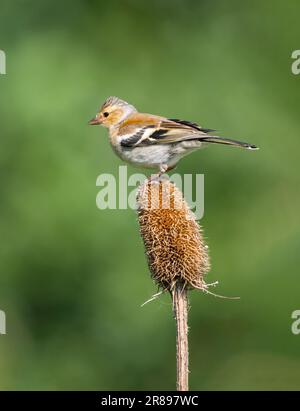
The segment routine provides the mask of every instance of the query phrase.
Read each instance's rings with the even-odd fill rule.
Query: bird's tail
[[[222,144],[230,145],[244,148],[253,150],[257,150],[258,148],[257,146],[247,143],[239,141],[226,138],[224,138],[216,136],[204,136],[206,137],[201,137],[197,140],[209,143]]]

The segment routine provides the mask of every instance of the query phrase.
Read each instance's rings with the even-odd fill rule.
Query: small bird
[[[180,159],[194,151],[199,149],[210,143],[230,145],[253,150],[258,149],[255,145],[217,136],[212,134],[216,130],[201,127],[200,125],[189,121],[167,118],[151,114],[139,113],[135,107],[125,101],[113,96],[111,96],[104,102],[96,116],[88,122],[91,125],[102,125],[108,129],[110,142],[115,153],[122,159],[134,165],[149,168],[157,169],[160,175],[170,170],[175,167]]]

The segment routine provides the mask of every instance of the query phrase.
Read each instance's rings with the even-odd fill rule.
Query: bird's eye
[[[105,112],[103,113],[104,117],[108,117],[109,115],[109,113],[107,112]]]

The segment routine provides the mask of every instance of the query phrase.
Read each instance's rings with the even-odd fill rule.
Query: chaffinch
[[[139,113],[135,107],[123,100],[113,96],[106,99],[96,116],[88,122],[91,125],[101,125],[108,128],[110,142],[116,154],[122,159],[134,165],[149,168],[153,168],[159,170],[160,175],[175,167],[180,159],[194,151],[202,148],[209,143],[230,145],[253,150],[259,148],[254,145],[243,142],[217,136],[212,134],[216,130],[204,128],[195,123],[188,121],[176,119],[172,119],[150,114]]]

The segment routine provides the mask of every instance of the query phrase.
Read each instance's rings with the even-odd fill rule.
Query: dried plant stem
[[[177,391],[188,391],[188,294],[188,290],[197,289],[209,294],[223,298],[227,298],[208,291],[208,286],[213,286],[218,283],[206,284],[205,277],[210,268],[208,251],[204,241],[201,229],[197,222],[196,217],[185,200],[181,191],[169,179],[161,177],[156,179],[148,178],[139,188],[137,196],[137,205],[140,233],[144,243],[151,275],[160,290],[144,303],[145,304],[156,299],[164,292],[169,291],[172,297],[174,315],[176,322]]]
[[[189,374],[188,365],[188,299],[187,290],[183,283],[177,282],[172,292],[173,308],[174,315],[176,323],[176,328],[177,332],[176,339],[176,347],[177,369],[177,391],[188,391],[188,372]]]

